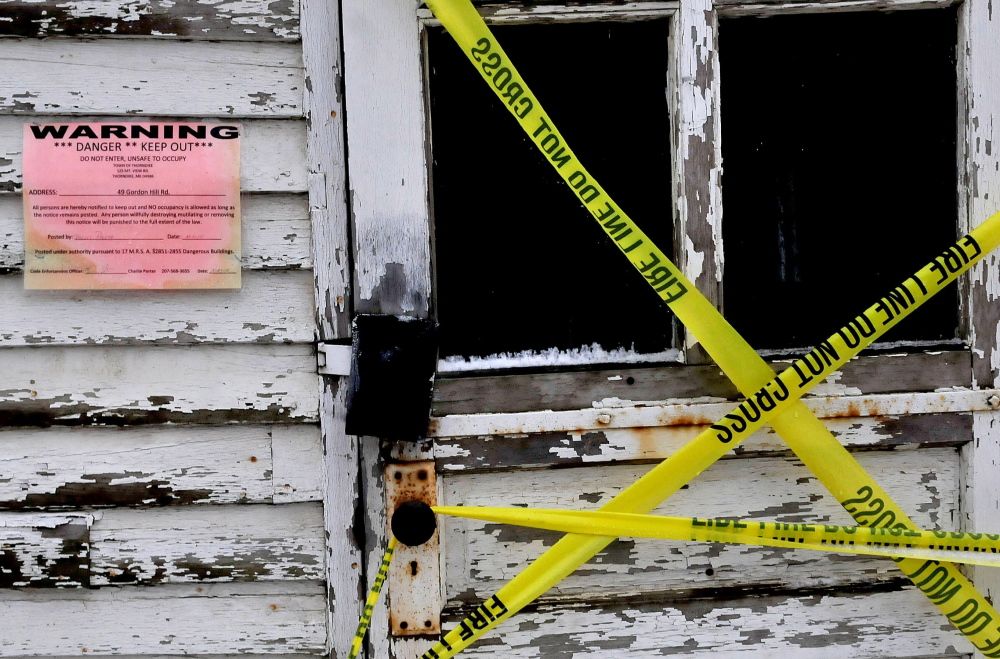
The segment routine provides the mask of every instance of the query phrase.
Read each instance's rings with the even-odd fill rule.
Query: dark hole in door
[[[921,11],[720,19],[720,41],[723,178],[724,310],[727,318],[755,348],[785,348],[815,345],[957,239],[956,58],[957,12],[951,8]],[[951,286],[882,340],[938,341],[955,338],[958,324],[957,292]]]
[[[568,350],[598,346],[603,350],[632,349],[638,353],[655,353],[672,348],[672,315],[612,243],[525,134],[449,36],[439,28],[430,29],[429,46],[437,316],[440,323],[441,357],[489,355],[553,349]],[[672,246],[669,119],[667,109],[668,20],[632,23],[495,26],[496,37],[581,162],[663,251],[670,254]]]

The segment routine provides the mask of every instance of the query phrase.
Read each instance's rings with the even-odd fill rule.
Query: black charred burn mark
[[[11,588],[18,584],[24,584],[25,578],[22,569],[22,563],[20,558],[16,552],[10,549],[5,549],[0,552],[0,588]]]
[[[50,403],[69,401],[69,396],[62,396],[55,399],[20,401],[0,405],[0,427],[17,426],[47,427],[56,426],[89,426],[96,425],[119,426],[172,423],[195,423],[218,424],[245,423],[249,424],[293,422],[303,420],[295,415],[295,406],[271,402],[266,408],[248,409],[230,409],[181,411],[168,409],[98,408],[82,403],[52,407]],[[262,398],[271,398],[281,393],[258,396]]]
[[[409,290],[403,264],[398,263],[388,263],[385,267],[385,272],[381,277],[378,285],[372,291],[370,298],[358,300],[356,313],[373,313],[395,315],[409,315],[415,313],[419,315],[427,311],[427,300],[419,292]]]
[[[603,497],[604,493],[600,492],[593,493],[581,493],[578,497],[579,500],[586,501],[595,504],[600,502]]]
[[[73,509],[87,506],[102,507],[150,505],[185,505],[208,500],[213,492],[209,490],[175,490],[167,481],[152,479],[145,482],[112,483],[116,480],[148,478],[148,474],[128,472],[117,474],[105,474],[83,475],[82,482],[68,483],[60,486],[50,493],[30,493],[22,500],[0,501],[0,510]]]

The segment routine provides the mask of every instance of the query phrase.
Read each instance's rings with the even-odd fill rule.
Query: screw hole
[[[397,471],[397,472],[394,473],[394,477],[397,481],[402,479],[402,473]]]
[[[430,620],[426,620],[424,623],[424,625],[426,628],[430,628],[432,626],[432,622]]]
[[[406,629],[408,628],[408,624],[406,621],[402,621],[399,623],[399,627],[402,629]]]
[[[417,475],[419,480],[427,480],[428,476],[427,471],[425,470],[420,470]]]
[[[713,576],[714,574],[714,569],[712,568],[707,568],[705,574],[708,576]]]
[[[628,385],[632,385],[636,382],[635,381],[634,377],[629,376],[631,377],[627,377],[626,382]]]

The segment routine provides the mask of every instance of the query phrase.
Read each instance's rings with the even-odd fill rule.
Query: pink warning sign
[[[89,123],[24,125],[23,192],[26,241],[25,289],[134,289],[239,288],[241,284],[241,234],[239,174],[239,124],[179,123]]]

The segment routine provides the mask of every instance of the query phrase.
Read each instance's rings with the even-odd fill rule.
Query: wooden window
[[[428,43],[437,314],[441,329],[441,371],[621,361],[675,360],[672,314],[611,246],[603,232],[532,143],[442,27],[430,29]],[[670,129],[667,98],[669,20],[500,26],[494,32],[582,163],[663,251],[672,252]],[[628,123],[608,123],[609,111]]]
[[[583,161],[624,207],[663,244],[700,291],[725,310],[756,347],[777,358],[822,338],[893,282],[996,210],[1000,179],[993,124],[1000,115],[1000,89],[995,85],[1000,27],[987,0],[895,0],[884,15],[885,1],[692,0],[683,2],[509,3],[480,9]],[[491,96],[427,11],[397,0],[342,0],[355,311],[439,317],[445,335],[445,357],[464,358],[558,347],[564,354],[585,345],[681,350],[681,364],[582,365],[557,372],[512,372],[493,367],[475,374],[438,373],[430,441],[419,446],[363,444],[367,566],[377,566],[386,543],[381,459],[435,461],[442,503],[595,508],[693,436],[738,393],[690,335],[620,335],[608,300],[570,290],[581,281],[513,256],[507,236],[544,242],[549,222],[567,222],[585,250],[594,226],[538,157]],[[891,635],[897,656],[942,656],[971,652],[962,636],[885,562],[757,551],[638,541],[617,543],[475,648],[480,656],[615,656],[654,651],[689,656],[721,652],[801,656],[828,644],[830,655],[853,655]],[[988,407],[997,371],[996,257],[926,319],[909,319],[893,340],[908,342],[905,355],[875,351],[851,362],[816,390],[809,404],[871,474],[924,526],[986,531],[999,529],[993,460],[1000,443],[1000,414]],[[803,522],[850,518],[772,434],[761,432],[658,509],[662,514],[703,514]],[[544,69],[553,54],[588,53],[591,40],[614,44],[617,34],[654,34],[643,43],[633,38],[587,65],[601,68],[618,57],[667,56],[633,71],[616,63],[601,84],[636,79],[658,78],[665,96],[650,100],[668,131],[669,150],[656,167],[670,169],[646,212],[626,175],[600,164],[602,144],[601,122],[618,110],[575,69]],[[423,597],[442,612],[445,629],[542,551],[556,535],[441,521],[441,590]],[[885,251],[914,257],[885,263],[860,290],[821,291],[824,235],[810,235],[804,216],[847,214],[860,225],[836,235],[845,246],[872,234],[892,236]],[[743,185],[754,177],[774,181],[778,164],[792,164],[796,193],[808,193],[796,210],[799,264],[810,276],[781,290],[777,205],[783,188]],[[779,287],[779,307],[801,315],[776,342],[752,333],[778,311],[753,307],[753,283]],[[368,656],[408,659],[430,645],[429,639],[390,638],[385,612],[375,616]],[[621,257],[604,241],[571,272],[623,267]],[[917,191],[918,202],[905,209],[921,222],[918,234],[880,211],[908,203]],[[469,151],[469,134],[501,144],[502,162]],[[839,94],[821,97],[837,81],[837,58],[854,61]],[[616,282],[642,281],[626,268],[579,289]],[[829,318],[802,306],[798,295],[828,300]],[[753,238],[769,250],[753,265],[740,264]],[[778,149],[766,163],[754,159],[761,133]],[[830,183],[843,200],[826,203],[818,185]],[[846,252],[840,262],[854,269],[868,256]],[[998,593],[996,578],[978,573],[976,581]],[[766,232],[753,223],[771,203]],[[793,100],[798,109],[783,121],[779,111]],[[469,300],[484,289],[487,302],[478,309]],[[811,151],[844,151],[825,161]],[[827,634],[831,628],[858,629],[858,634]],[[528,200],[511,196],[533,185]],[[490,178],[491,163],[508,178]],[[653,298],[649,313],[666,313]],[[548,203],[566,207],[554,218]]]
[[[957,10],[947,8],[924,11],[728,18],[720,21],[720,37],[725,273],[723,294],[725,315],[755,348],[803,348],[813,345],[924,264],[958,236],[957,100],[956,79]],[[957,339],[958,294],[953,286],[935,298],[882,340],[925,344]]]

